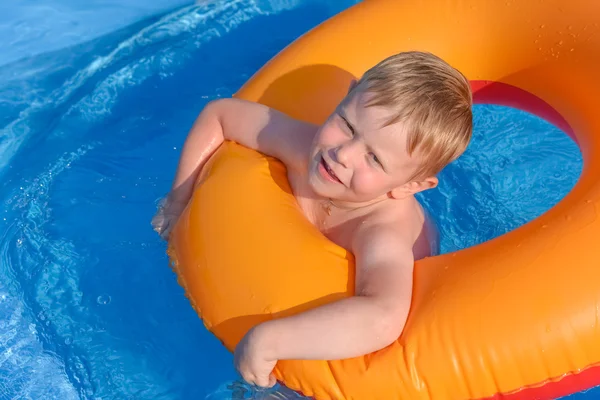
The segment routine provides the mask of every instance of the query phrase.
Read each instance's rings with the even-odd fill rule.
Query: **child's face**
[[[351,202],[366,202],[388,194],[397,197],[413,186],[408,181],[420,165],[420,160],[415,155],[410,156],[407,151],[407,137],[401,123],[383,126],[392,117],[389,111],[381,107],[364,107],[373,94],[355,90],[346,97],[320,129],[316,135],[312,145],[309,172],[309,183],[314,191],[321,196]]]

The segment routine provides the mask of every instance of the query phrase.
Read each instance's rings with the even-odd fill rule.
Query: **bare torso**
[[[413,252],[415,260],[434,255],[437,244],[437,232],[433,223],[429,218],[418,201],[412,196],[403,200],[388,199],[361,208],[349,209],[339,208],[335,203],[327,199],[317,198],[307,186],[307,178],[301,174],[288,173],[288,177],[298,203],[304,214],[327,238],[348,251],[352,252],[352,242],[364,224],[375,225],[385,225],[390,224],[397,228],[411,231],[414,238]]]

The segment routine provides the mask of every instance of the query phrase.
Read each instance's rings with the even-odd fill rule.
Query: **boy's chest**
[[[321,231],[328,239],[347,250],[347,251],[352,252],[352,243],[354,239],[356,232],[357,227],[351,222],[346,224],[342,223],[322,230]]]
[[[348,251],[351,251],[353,238],[360,225],[366,216],[364,215],[349,215],[334,209],[328,201],[315,195],[305,182],[306,179],[300,176],[288,176],[289,180],[297,202],[305,217],[330,240]]]
[[[348,251],[352,251],[352,243],[356,233],[362,221],[362,216],[351,217],[331,211],[326,200],[310,198],[298,197],[297,200],[299,205],[307,219],[322,233],[330,240]]]

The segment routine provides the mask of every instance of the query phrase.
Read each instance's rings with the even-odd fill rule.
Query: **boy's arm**
[[[181,203],[187,203],[191,195],[198,175],[202,168],[209,158],[225,140],[231,140],[270,156],[276,157],[285,163],[287,167],[300,167],[300,163],[304,162],[308,155],[302,154],[307,152],[310,145],[315,126],[291,118],[282,113],[260,104],[232,98],[213,101],[209,103],[200,114],[190,131],[184,145],[170,195],[170,200]]]
[[[269,321],[254,328],[244,339],[236,351],[236,364],[243,377],[249,382],[267,386],[268,376],[261,375],[267,365],[281,359],[319,359],[326,360],[350,358],[366,354],[381,349],[394,342],[400,335],[404,327],[409,311],[412,293],[413,254],[411,240],[399,236],[399,232],[389,229],[365,228],[357,238],[353,248],[357,264],[356,287],[356,296],[325,305],[291,317]]]
[[[168,239],[171,231],[190,199],[199,174],[209,158],[225,140],[231,140],[281,160],[289,168],[301,169],[308,160],[308,154],[316,126],[293,119],[277,111],[260,104],[237,99],[223,99],[209,103],[200,114],[189,133],[184,145],[171,190],[163,201],[152,221],[153,226],[163,239]]]

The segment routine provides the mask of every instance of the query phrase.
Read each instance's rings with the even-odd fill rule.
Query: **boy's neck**
[[[338,211],[346,212],[346,213],[355,211],[360,210],[366,210],[370,208],[380,204],[387,200],[394,200],[386,195],[377,198],[369,201],[363,202],[347,202],[328,198],[323,201],[323,206],[327,215],[332,215],[333,212]]]

